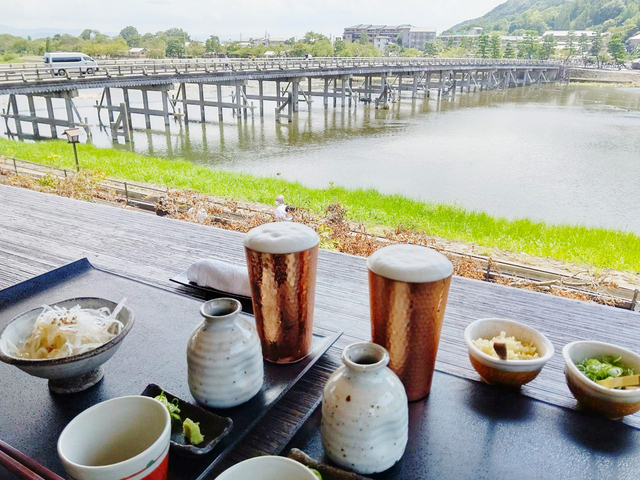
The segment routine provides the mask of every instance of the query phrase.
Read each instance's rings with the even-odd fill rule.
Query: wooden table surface
[[[244,265],[243,234],[170,219],[117,207],[86,202],[0,185],[0,290],[86,256],[97,267],[165,288],[180,290],[169,278],[185,270],[198,258],[213,258]],[[522,389],[522,394],[556,405],[575,409],[575,401],[565,384],[561,352],[563,345],[572,341],[590,339],[614,343],[636,350],[640,336],[640,317],[637,313],[454,276],[449,297],[438,356],[437,369],[460,377],[480,380],[469,362],[463,338],[464,328],[474,319],[490,317],[511,318],[530,325],[547,335],[556,349],[556,354],[536,380]],[[325,328],[345,331],[344,336],[265,418],[228,459],[227,465],[258,454],[277,452],[284,446],[321,395],[324,382],[340,363],[340,350],[351,342],[370,339],[367,273],[365,258],[321,250],[319,259],[316,298],[315,322]],[[623,422],[640,429],[640,414],[625,417]]]

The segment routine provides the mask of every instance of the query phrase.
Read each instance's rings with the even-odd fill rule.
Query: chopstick
[[[31,470],[27,467],[18,461],[14,459],[5,453],[0,450],[0,465],[6,468],[7,470],[16,474],[21,478],[28,480],[44,480],[43,477],[36,474]]]
[[[23,478],[27,480],[64,480],[64,479],[36,461],[1,440],[0,441],[0,465],[15,473]]]

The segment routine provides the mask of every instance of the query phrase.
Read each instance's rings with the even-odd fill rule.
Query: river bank
[[[331,204],[322,215],[302,209],[290,213],[293,221],[305,224],[319,232],[321,248],[367,257],[380,247],[395,243],[408,243],[426,246],[440,251],[452,261],[456,275],[522,289],[532,290],[558,296],[628,309],[638,309],[637,294],[640,285],[640,275],[606,269],[591,269],[584,266],[550,259],[492,249],[489,257],[481,255],[476,245],[433,237],[407,230],[384,230],[378,233],[368,230],[362,225],[345,219],[345,212],[339,204]],[[250,229],[258,225],[274,221],[274,206],[226,199],[187,190],[164,189],[144,183],[118,180],[105,177],[101,174],[85,170],[78,173],[6,157],[0,155],[0,184],[9,185],[111,206],[166,216],[178,220],[246,233]]]
[[[324,214],[329,206],[339,204],[347,220],[363,224],[370,232],[389,230],[415,232],[433,237],[472,244],[476,252],[489,255],[495,250],[548,258],[585,265],[599,269],[607,268],[634,273],[640,271],[640,238],[632,233],[570,225],[554,225],[528,220],[508,220],[450,205],[417,201],[398,195],[384,195],[374,190],[337,188],[312,189],[295,182],[217,170],[178,159],[166,159],[110,149],[102,149],[82,144],[79,148],[80,163],[84,169],[101,172],[111,177],[153,184],[168,188],[186,189],[227,199],[254,202],[271,206],[276,195],[285,194],[288,203],[317,214]],[[0,139],[0,154],[61,168],[74,169],[73,151],[66,142],[58,141],[23,143]]]
[[[618,84],[623,85],[625,84],[640,87],[640,70],[631,70],[625,69],[619,70],[584,68],[579,68],[573,67],[568,69],[568,75],[572,82],[578,82],[583,81],[589,83]]]

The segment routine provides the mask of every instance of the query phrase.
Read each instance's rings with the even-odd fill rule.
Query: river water
[[[507,218],[527,218],[555,223],[576,224],[640,232],[640,89],[591,86],[549,86],[461,94],[450,100],[403,98],[388,110],[376,110],[374,106],[360,103],[356,108],[323,108],[321,99],[316,97],[310,112],[303,102],[293,124],[274,122],[274,103],[266,102],[263,120],[258,114],[240,122],[226,109],[224,123],[218,123],[216,110],[207,108],[207,123],[173,121],[167,132],[161,118],[152,118],[152,130],[146,131],[143,116],[133,115],[135,152],[182,158],[216,168],[295,180],[312,187],[328,187],[330,183],[351,188],[372,188],[384,193],[397,193],[419,200],[449,203]],[[93,131],[93,144],[111,147],[110,134],[100,129],[94,105],[100,91],[81,91],[76,103],[82,116],[88,117]],[[188,112],[192,119],[199,118],[199,107],[191,106]],[[151,96],[152,105],[159,106],[159,100]],[[131,102],[142,103],[133,94]],[[196,90],[188,93],[196,99]]]

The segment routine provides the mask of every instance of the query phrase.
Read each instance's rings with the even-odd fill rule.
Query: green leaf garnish
[[[597,358],[590,358],[586,359],[582,362],[575,364],[579,371],[593,381],[603,380],[609,378],[616,378],[622,376],[632,375],[634,373],[632,368],[627,368],[621,363],[622,357],[604,356],[601,360]]]
[[[179,421],[181,421],[179,414],[181,411],[178,405],[178,399],[174,398],[173,402],[169,402],[163,390],[160,395],[156,396],[155,399],[159,401],[167,408],[172,419]]]

